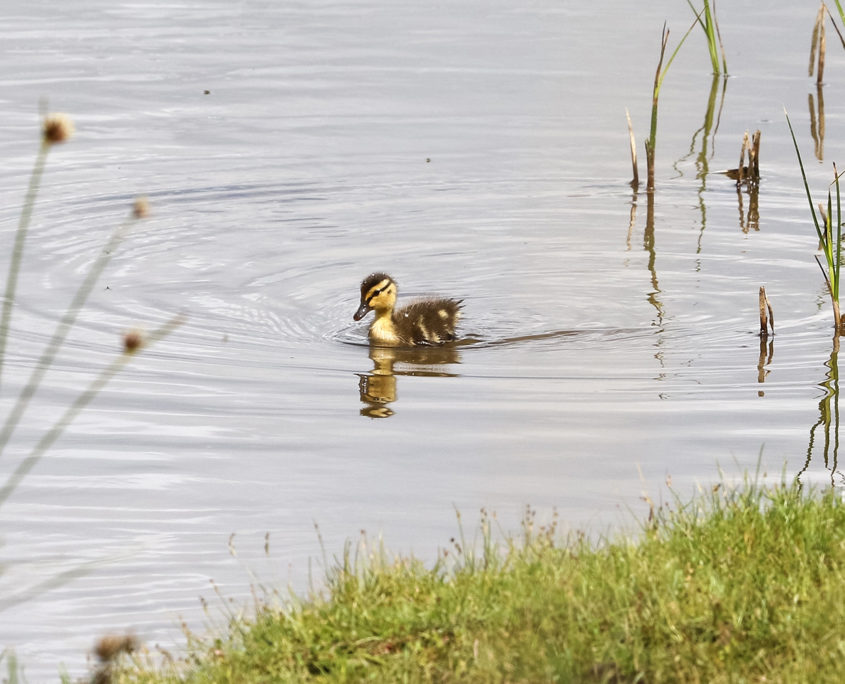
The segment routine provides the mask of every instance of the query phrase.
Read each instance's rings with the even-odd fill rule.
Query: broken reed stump
[[[770,334],[774,337],[774,322],[773,311],[766,294],[764,286],[761,286],[759,292],[760,337],[766,337]]]
[[[724,173],[729,177],[736,181],[737,188],[744,184],[750,187],[757,187],[760,181],[759,158],[759,154],[761,134],[760,130],[757,130],[750,139],[747,131],[744,133],[738,169],[730,169]]]
[[[637,190],[639,186],[639,179],[636,146],[636,141],[630,116],[628,109],[625,109],[630,141],[632,168],[633,166],[633,176],[630,184],[634,190]]]

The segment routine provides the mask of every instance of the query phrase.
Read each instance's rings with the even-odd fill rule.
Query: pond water
[[[755,469],[839,485],[836,362],[829,302],[814,256],[816,242],[782,108],[790,110],[814,191],[821,200],[842,144],[845,103],[834,97],[845,76],[845,51],[831,38],[824,89],[818,90],[806,70],[815,8],[781,0],[760,7],[726,6],[719,14],[731,78],[713,83],[703,34],[692,33],[663,82],[657,145],[657,191],[652,205],[631,190],[625,108],[630,109],[640,148],[647,132],[661,27],[668,20],[673,46],[692,22],[687,3],[662,0],[632,13],[629,3],[489,2],[255,1],[5,3],[1,33],[2,240],[11,246],[36,150],[39,98],[75,118],[75,139],[51,151],[25,252],[0,391],[5,416],[89,267],[138,194],[148,196],[153,212],[120,245],[0,461],[3,481],[101,369],[119,353],[121,331],[138,326],[153,329],[182,311],[188,319],[177,331],[133,359],[79,416],[0,508],[0,648],[14,648],[31,681],[54,680],[60,664],[78,676],[96,636],[132,629],[147,645],[179,643],[179,620],[201,630],[207,622],[199,597],[220,608],[211,580],[227,598],[246,602],[252,573],[268,584],[306,589],[311,558],[318,577],[323,559],[315,522],[330,557],[363,529],[396,550],[431,560],[457,530],[456,508],[470,531],[482,506],[496,512],[505,530],[515,530],[527,504],[548,520],[556,509],[565,529],[630,528],[648,510],[640,496],[664,497],[667,476],[684,496],[719,479],[719,464],[731,478]],[[352,322],[362,277],[378,269],[394,275],[402,298],[433,293],[464,299],[463,333],[475,342],[419,355],[367,348],[366,325]],[[740,191],[720,171],[736,166],[744,131],[762,130],[760,191]],[[757,295],[766,285],[778,333],[760,346]]]

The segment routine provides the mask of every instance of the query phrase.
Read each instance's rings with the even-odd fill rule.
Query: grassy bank
[[[142,665],[140,657],[115,676],[116,681],[148,682],[401,681],[548,681],[661,682],[777,681],[802,682],[841,681],[841,666],[845,653],[845,506],[834,493],[802,494],[789,484],[767,487],[748,482],[733,491],[724,486],[687,504],[678,503],[654,511],[636,539],[592,543],[583,539],[560,540],[552,527],[535,528],[529,515],[521,538],[495,541],[489,519],[482,516],[480,548],[471,553],[457,541],[432,570],[414,559],[390,559],[380,550],[346,555],[329,574],[325,595],[298,602],[283,611],[266,606],[248,623],[233,621],[229,635],[192,640],[189,658],[161,669]]]

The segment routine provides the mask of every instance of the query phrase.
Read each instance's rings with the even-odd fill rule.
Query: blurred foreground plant
[[[0,433],[0,456],[34,395],[61,348],[81,309],[117,247],[137,221],[150,214],[146,199],[140,197],[134,203],[126,220],[115,230],[92,265],[55,329],[14,404],[5,417]],[[125,333],[119,355],[93,379],[85,390],[72,402],[54,425],[46,430],[27,456],[14,468],[0,487],[0,507],[14,493],[20,483],[78,414],[93,400],[106,384],[136,353],[163,338],[184,321],[179,314],[145,337],[137,332]],[[43,118],[39,148],[23,204],[12,250],[0,317],[0,375],[3,367],[26,238],[48,153],[57,144],[67,141],[73,134],[74,126],[69,117],[63,114],[50,114]],[[19,587],[14,591],[4,591],[0,597],[0,612],[78,577],[105,561],[101,560],[81,564],[26,587]],[[0,651],[0,660],[6,655],[10,669],[14,671],[13,656]],[[0,563],[0,576],[7,569]]]

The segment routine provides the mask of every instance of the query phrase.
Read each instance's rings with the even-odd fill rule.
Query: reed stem
[[[655,157],[659,94],[662,83],[671,65],[685,41],[695,26],[700,20],[700,12],[693,23],[680,41],[671,55],[664,69],[663,64],[670,32],[665,22],[662,30],[660,54],[654,80],[652,107],[649,138],[645,142],[647,166],[647,192],[654,193]]]
[[[688,5],[697,16],[696,21],[703,28],[707,42],[709,54],[714,75],[727,75],[727,66],[725,53],[716,17],[716,5],[715,0],[712,3],[712,11],[710,0],[704,0],[704,7],[701,11],[697,11],[691,1],[687,0]],[[700,21],[703,14],[705,21]]]
[[[819,241],[820,248],[824,254],[827,268],[825,268],[816,254],[816,260],[825,278],[831,299],[835,325],[837,335],[845,331],[840,313],[839,298],[840,263],[841,259],[842,221],[839,174],[834,164],[834,182],[836,197],[836,219],[834,223],[832,195],[829,189],[826,208],[820,204],[819,213],[822,219],[821,223],[814,207],[804,167],[792,125],[788,115],[784,110],[799,164],[806,194]]]
[[[45,166],[47,154],[52,145],[43,137],[41,142],[29,183],[20,216],[12,252],[0,317],[0,379],[2,379],[2,374],[6,345],[17,286],[19,272],[22,260],[25,242],[37,194]]]
[[[114,376],[118,372],[130,361],[134,354],[134,350],[124,349],[123,353],[118,357],[98,375],[70,406],[49,431],[45,433],[27,457],[23,459],[8,478],[0,491],[0,507],[8,499],[20,483],[76,417],[97,395]],[[149,335],[143,347],[146,347],[164,338],[184,321],[183,315],[177,315]]]
[[[51,366],[58,351],[75,322],[81,308],[89,296],[96,282],[110,260],[116,248],[140,217],[134,208],[130,215],[113,233],[81,284],[59,323],[40,358],[33,368],[29,380],[22,390],[13,408],[7,415],[0,433],[0,456],[1,456],[19,421],[47,371]]]

